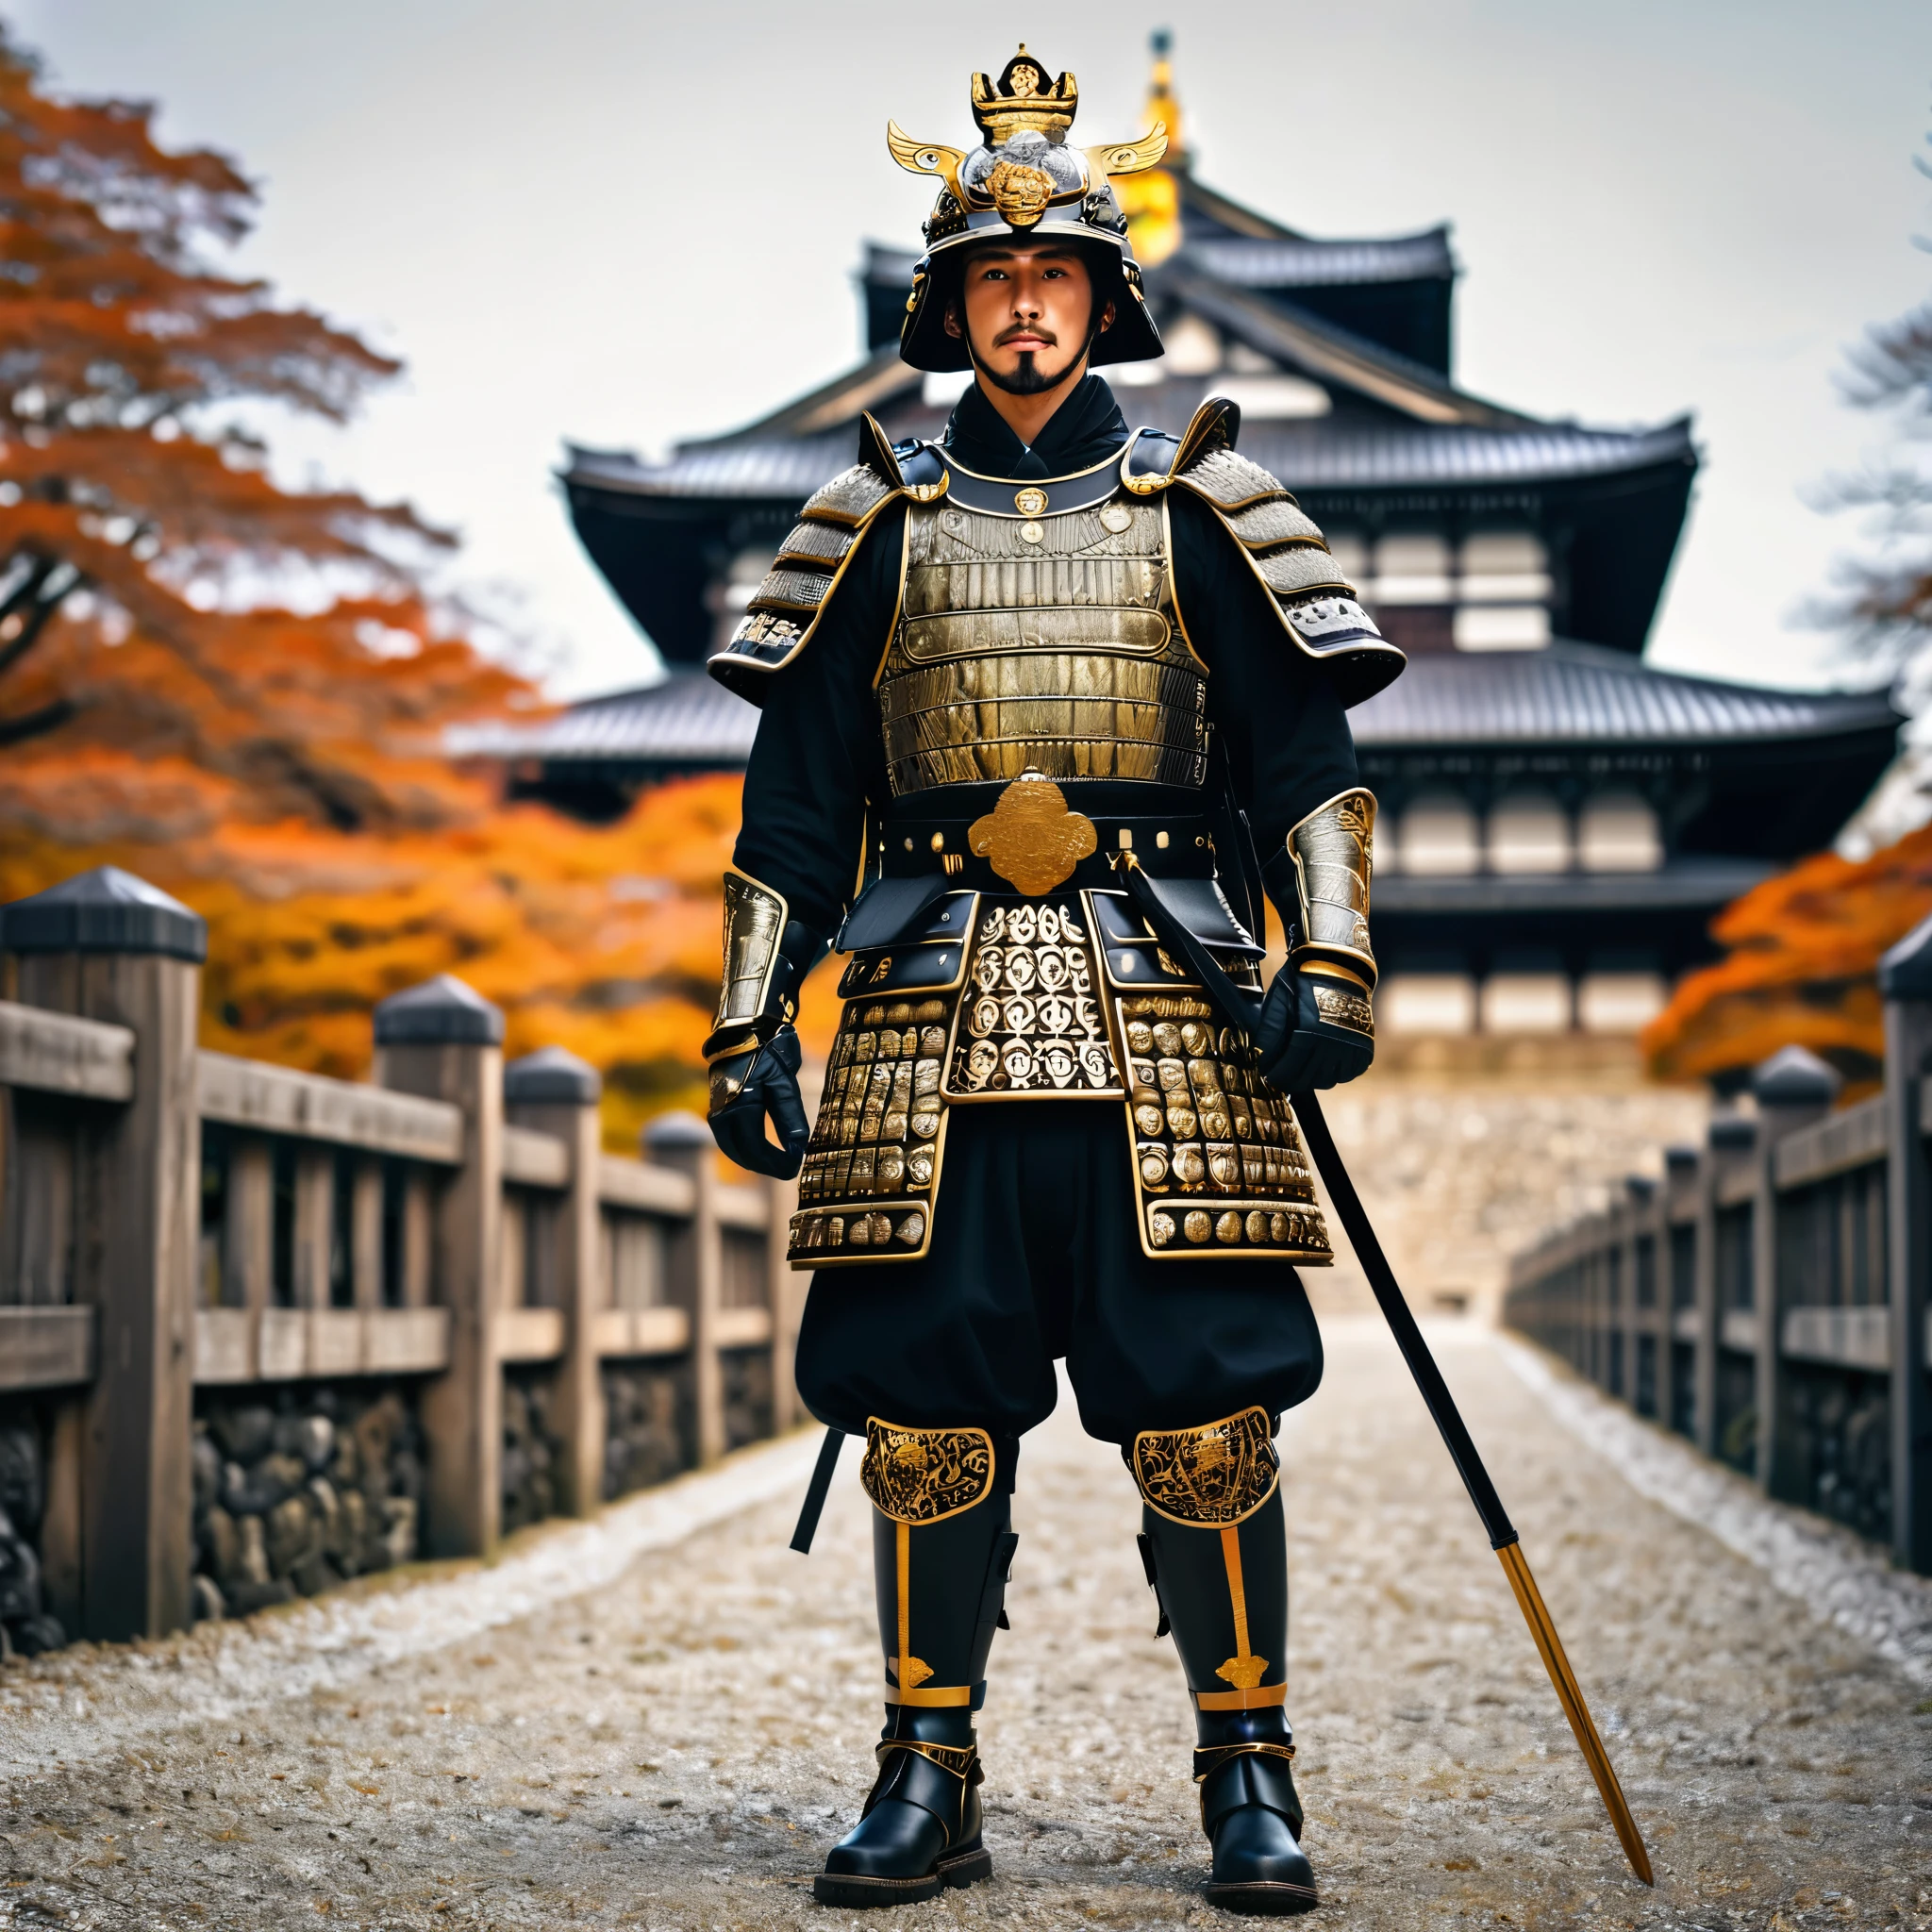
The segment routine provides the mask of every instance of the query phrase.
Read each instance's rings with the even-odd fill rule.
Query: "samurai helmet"
[[[972,363],[965,342],[944,329],[945,311],[958,290],[966,251],[988,242],[1051,239],[1079,244],[1092,274],[1096,315],[1110,300],[1116,320],[1091,343],[1092,364],[1143,360],[1161,355],[1161,344],[1147,309],[1125,221],[1108,177],[1156,167],[1166,151],[1166,126],[1158,122],[1136,142],[1082,149],[1068,145],[1066,138],[1077,111],[1078,89],[1073,74],[1063,72],[1048,85],[1045,66],[1022,44],[993,82],[982,72],[972,75],[971,108],[983,138],[971,151],[916,142],[889,121],[888,148],[903,169],[938,178],[941,190],[924,228],[926,250],[916,265],[902,334],[901,358],[915,368],[930,371],[966,370]]]

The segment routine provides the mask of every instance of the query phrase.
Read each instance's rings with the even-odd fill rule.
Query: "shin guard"
[[[983,1702],[985,1671],[994,1632],[1003,1621],[1004,1590],[1017,1539],[1010,1533],[1010,1481],[1001,1479],[991,1438],[977,1429],[916,1429],[888,1424],[871,1419],[860,1480],[873,1503],[875,1588],[889,1705],[971,1712]]]
[[[1284,1520],[1269,1417],[1257,1408],[1194,1429],[1141,1433],[1127,1454],[1143,1499],[1143,1548],[1165,1622],[1171,1626],[1198,1714],[1281,1709],[1286,1692],[1287,1594]]]

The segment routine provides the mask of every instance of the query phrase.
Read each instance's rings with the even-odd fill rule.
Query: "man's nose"
[[[1037,287],[1029,284],[1016,284],[1012,300],[1013,310],[1017,317],[1031,318],[1039,316],[1042,311],[1042,299]]]

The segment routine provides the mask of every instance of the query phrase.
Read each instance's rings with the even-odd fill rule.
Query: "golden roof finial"
[[[1158,29],[1149,37],[1153,63],[1146,111],[1155,124],[1165,127],[1165,160],[1169,163],[1116,183],[1115,192],[1138,258],[1144,266],[1156,266],[1174,253],[1183,240],[1179,188],[1174,170],[1188,166],[1181,132],[1181,108],[1172,90],[1171,30]]]
[[[1186,156],[1181,109],[1174,92],[1171,57],[1173,37],[1171,29],[1156,29],[1149,37],[1153,64],[1148,92],[1146,112],[1148,120],[1164,123],[1168,137],[1168,158],[1174,164],[1186,167]]]

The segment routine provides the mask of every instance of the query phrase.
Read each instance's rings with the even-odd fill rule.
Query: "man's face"
[[[1057,387],[1084,361],[1093,323],[1091,277],[1078,250],[1049,242],[1000,245],[974,252],[964,266],[960,300],[946,314],[947,332],[965,339],[974,366],[997,387],[1014,394],[1033,394]],[[1111,323],[1114,310],[1110,303],[1099,319],[1103,328]]]

